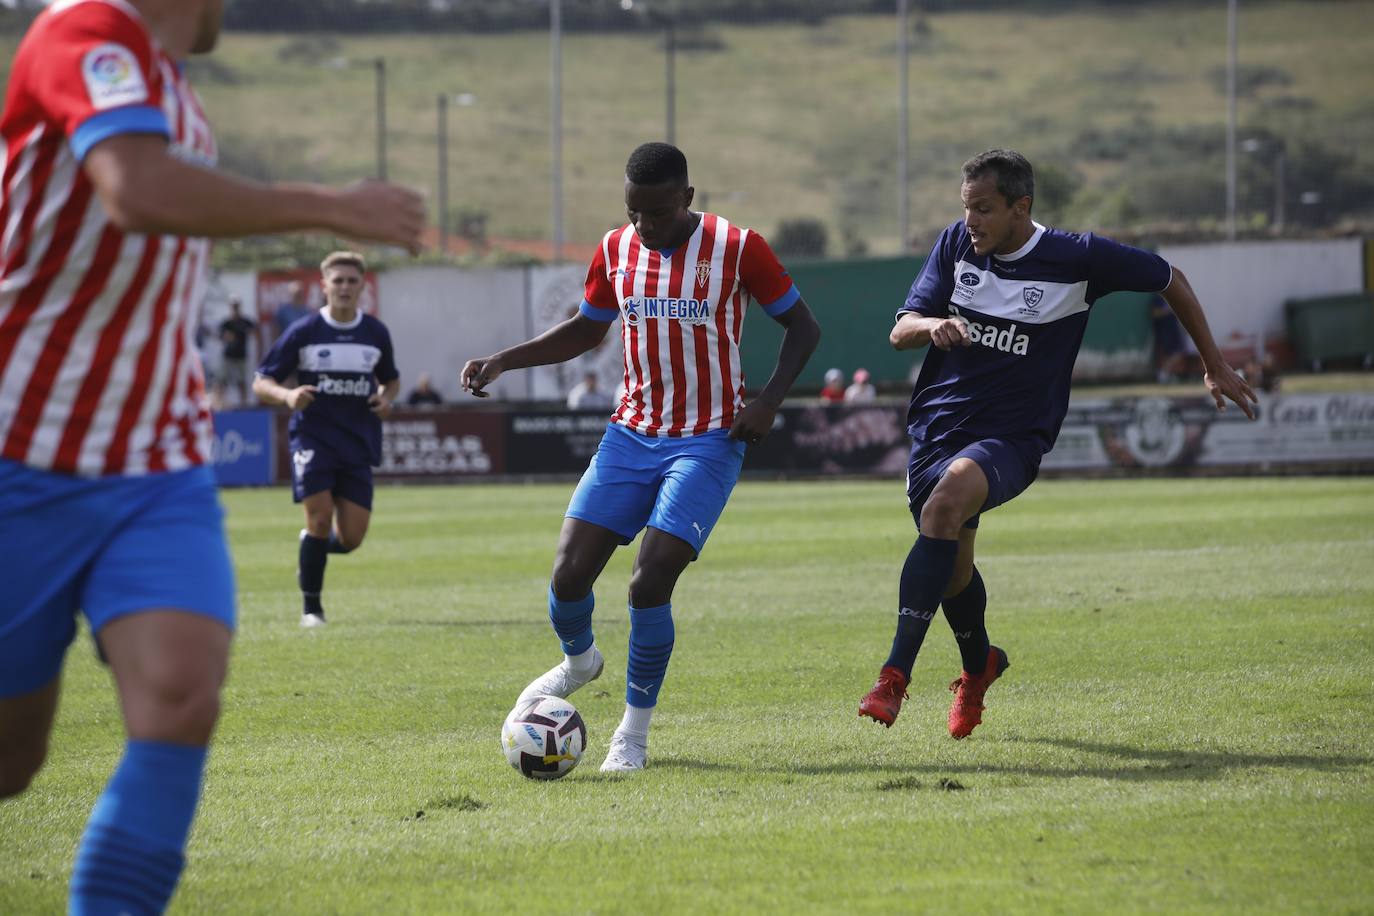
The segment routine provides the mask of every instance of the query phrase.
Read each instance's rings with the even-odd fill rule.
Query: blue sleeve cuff
[[[596,307],[584,298],[579,309],[581,314],[593,320],[609,323],[619,317],[619,309],[607,309]]]
[[[765,312],[771,317],[776,317],[791,308],[800,298],[800,290],[794,285],[778,299],[770,303],[759,303]]]
[[[82,161],[93,146],[102,141],[121,134],[157,134],[170,138],[170,128],[164,112],[159,108],[151,106],[127,106],[96,114],[82,122],[73,133],[70,139],[71,148],[78,161]]]

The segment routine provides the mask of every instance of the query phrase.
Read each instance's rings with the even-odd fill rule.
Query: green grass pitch
[[[1014,667],[990,692],[984,724],[962,743],[947,738],[944,722],[958,656],[944,620],[935,620],[900,719],[888,732],[854,713],[886,653],[894,619],[897,571],[913,534],[899,483],[742,483],[700,562],[683,577],[674,600],[678,642],[650,743],[650,770],[625,779],[596,771],[623,705],[628,551],[619,552],[599,584],[596,631],[609,660],[604,677],[574,697],[588,724],[590,747],[580,767],[559,783],[525,781],[503,761],[498,727],[522,685],[558,658],[543,597],[568,485],[380,489],[370,539],[356,555],[331,558],[326,591],[329,628],[301,631],[294,573],[298,512],[282,489],[225,494],[240,584],[241,628],[176,913],[1123,912],[1370,912],[1374,900],[1374,480],[1357,478],[1043,482],[985,518],[979,538],[993,640],[1008,649]],[[59,913],[78,835],[123,743],[113,694],[84,634],[70,653],[52,758],[27,795],[0,804],[0,914]]]

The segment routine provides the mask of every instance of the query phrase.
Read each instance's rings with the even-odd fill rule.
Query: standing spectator
[[[842,370],[838,368],[831,368],[826,371],[824,378],[824,385],[820,392],[820,398],[827,403],[837,404],[843,402],[845,398],[844,376]]]
[[[599,387],[599,380],[596,372],[589,370],[584,373],[583,381],[572,387],[567,397],[567,407],[571,410],[610,409],[613,405],[612,397]]]
[[[274,339],[281,337],[290,326],[298,320],[312,314],[313,310],[308,306],[306,285],[299,281],[292,281],[288,287],[288,299],[279,305],[274,314],[275,335]]]
[[[249,338],[256,326],[254,322],[243,315],[240,300],[232,297],[229,302],[230,316],[220,324],[219,335],[222,346],[222,364],[216,398],[217,406],[245,406],[248,401],[248,376],[247,363]],[[233,404],[225,402],[226,389],[233,389]]]
[[[876,390],[870,381],[870,374],[865,368],[855,369],[852,379],[852,384],[845,390],[843,398],[845,403],[862,403],[871,402],[876,399]]]
[[[442,397],[432,386],[432,378],[430,373],[426,371],[418,374],[415,385],[406,398],[407,406],[442,405]]]

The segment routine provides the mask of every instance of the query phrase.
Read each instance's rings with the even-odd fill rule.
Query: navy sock
[[[953,632],[961,654],[963,670],[975,675],[983,672],[987,664],[990,642],[985,626],[986,590],[982,577],[975,565],[968,585],[956,595],[943,598],[942,604],[944,613]]]
[[[591,619],[595,604],[593,592],[589,591],[587,595],[578,601],[562,601],[558,599],[550,585],[548,597],[550,619],[566,655],[578,655],[588,650],[593,645],[594,637],[591,625]]]
[[[305,533],[300,537],[298,581],[305,603],[306,613],[319,613],[321,595],[328,552],[328,541],[323,538],[317,538]]]
[[[899,668],[908,678],[930,623],[952,574],[959,544],[957,540],[936,539],[922,535],[916,540],[903,566],[899,588],[899,607],[897,627],[889,657],[885,665]]]
[[[102,916],[121,913],[158,914],[164,911],[176,887],[184,862],[183,852],[199,798],[207,748],[130,739],[124,757],[94,807],[78,850],[70,886],[69,916]]]
[[[345,548],[339,540],[336,532],[331,532],[327,545],[327,553],[332,554],[345,554],[350,553],[353,548]]]
[[[626,701],[628,705],[640,708],[654,707],[668,666],[675,639],[675,629],[671,614],[671,602],[657,607],[643,608],[629,607],[631,626],[627,672]]]

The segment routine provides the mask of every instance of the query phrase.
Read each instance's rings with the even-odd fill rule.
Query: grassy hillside
[[[1161,195],[1177,194],[1183,207],[1222,216],[1220,134],[1198,154],[1185,144],[1161,145],[1143,184],[1141,150],[1164,134],[1223,127],[1226,109],[1217,72],[1225,63],[1224,3],[1141,10],[1069,9],[1061,14],[947,12],[932,16],[916,40],[911,66],[914,231],[921,242],[957,215],[957,166],[969,155],[991,145],[1015,146],[1032,157],[1046,177],[1039,215],[1085,228],[1120,229],[1141,218],[1140,207]],[[550,224],[549,47],[543,32],[480,36],[406,35],[360,38],[227,34],[211,64],[198,66],[197,79],[230,164],[261,174],[341,180],[375,170],[372,57],[387,59],[391,175],[436,191],[436,94],[473,93],[476,103],[451,108],[451,209],[485,212],[491,236],[547,238]],[[718,27],[709,32],[720,50],[679,52],[677,141],[687,150],[704,204],[770,234],[784,218],[815,217],[829,228],[832,255],[862,244],[877,255],[897,250],[895,25],[888,17],[840,17],[822,26]],[[1374,168],[1374,112],[1366,63],[1374,54],[1374,3],[1318,0],[1301,3],[1246,3],[1241,18],[1241,64],[1255,89],[1240,104],[1242,126],[1271,132],[1288,142],[1291,191],[1304,180],[1297,146],[1315,140],[1353,157],[1367,174]],[[620,166],[635,143],[663,135],[663,56],[657,36],[574,34],[565,36],[565,213],[569,238],[588,243],[621,217]],[[1272,198],[1270,162],[1244,155],[1241,192],[1260,220]],[[361,62],[350,69],[329,65],[338,57]],[[14,38],[6,38],[0,60],[9,61]],[[1053,178],[1066,188],[1051,195]]]

